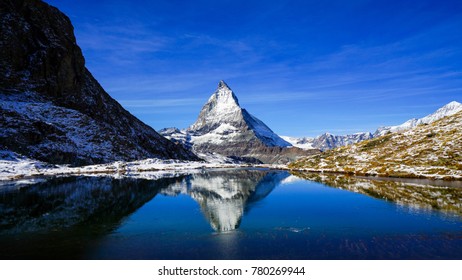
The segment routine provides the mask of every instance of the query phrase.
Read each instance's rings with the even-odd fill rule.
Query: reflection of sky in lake
[[[425,210],[389,202],[362,194],[300,179],[280,171],[234,170],[230,171],[213,171],[157,181],[129,179],[121,180],[102,178],[80,178],[29,186],[1,193],[0,204],[2,213],[6,214],[0,220],[0,244],[3,249],[2,258],[87,258],[124,259],[359,259],[390,259],[403,258],[411,259],[462,258],[462,223],[459,214]],[[22,232],[14,228],[28,229],[28,233]],[[48,203],[45,208],[42,204],[45,199]]]

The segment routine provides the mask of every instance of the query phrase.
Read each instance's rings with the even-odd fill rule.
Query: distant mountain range
[[[298,147],[304,149],[318,149],[323,151],[336,148],[336,147],[348,145],[360,142],[371,138],[374,136],[368,132],[362,132],[349,135],[334,135],[329,133],[325,133],[321,135],[314,138],[306,137],[299,138],[286,136],[280,136],[285,140],[292,144],[293,146]]]
[[[431,114],[419,119],[414,118],[407,121],[400,125],[392,126],[379,127],[373,134],[369,132],[363,132],[347,135],[334,135],[327,133],[321,135],[313,138],[307,137],[299,137],[301,138],[286,136],[280,136],[285,140],[295,146],[304,149],[318,149],[323,151],[332,149],[343,146],[354,144],[380,136],[386,135],[387,133],[404,131],[422,124],[428,124],[445,117],[453,115],[462,110],[462,104],[458,102],[453,101],[438,109],[438,110]]]
[[[159,133],[171,140],[181,144],[202,156],[206,158],[214,154],[219,154],[235,160],[253,163],[286,163],[302,156],[310,155],[316,152],[315,150],[305,150],[295,147],[277,135],[265,124],[260,120],[241,107],[235,94],[224,81],[220,81],[217,90],[213,93],[200,112],[198,118],[189,128],[181,130],[177,128],[168,128],[160,130]]]
[[[302,170],[328,172],[338,172],[357,175],[370,175],[398,177],[432,178],[437,179],[462,179],[462,111],[460,110],[456,113],[452,110],[444,110],[453,107],[459,107],[457,103],[452,102],[436,113],[412,123],[420,123],[408,129],[391,131],[382,136],[378,136],[349,146],[341,147],[313,156],[304,158],[289,164],[289,168],[296,170]],[[449,114],[447,117],[442,115]]]

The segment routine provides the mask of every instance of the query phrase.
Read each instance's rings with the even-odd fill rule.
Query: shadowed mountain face
[[[0,135],[0,146],[33,158],[53,163],[68,163],[76,165],[108,162],[118,160],[133,160],[153,157],[198,160],[192,153],[166,139],[132,115],[106,93],[85,66],[85,61],[81,51],[76,42],[70,20],[57,9],[39,0],[5,0],[0,3],[0,121],[2,128]]]

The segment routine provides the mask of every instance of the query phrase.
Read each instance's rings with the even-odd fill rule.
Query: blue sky
[[[294,136],[315,136],[325,132],[341,134],[375,130],[378,126],[399,124],[413,117],[421,117],[454,100],[462,102],[462,1],[378,1],[355,0],[343,1],[249,1],[197,1],[59,0],[46,0],[69,16],[74,26],[77,39],[86,59],[86,65],[107,92],[141,120],[156,129],[172,126],[186,128],[195,121],[202,106],[217,87],[219,80],[224,79],[238,96],[241,106],[262,120],[278,134]]]

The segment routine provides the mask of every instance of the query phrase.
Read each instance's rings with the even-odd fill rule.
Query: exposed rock
[[[76,165],[107,162],[118,160],[133,160],[153,157],[198,160],[193,153],[166,139],[121,107],[119,103],[109,96],[86,68],[83,55],[77,44],[69,18],[55,8],[39,0],[5,0],[0,3],[0,86],[1,113],[0,120],[2,128],[0,135],[0,144],[9,149],[33,158],[53,163],[68,163]]]

